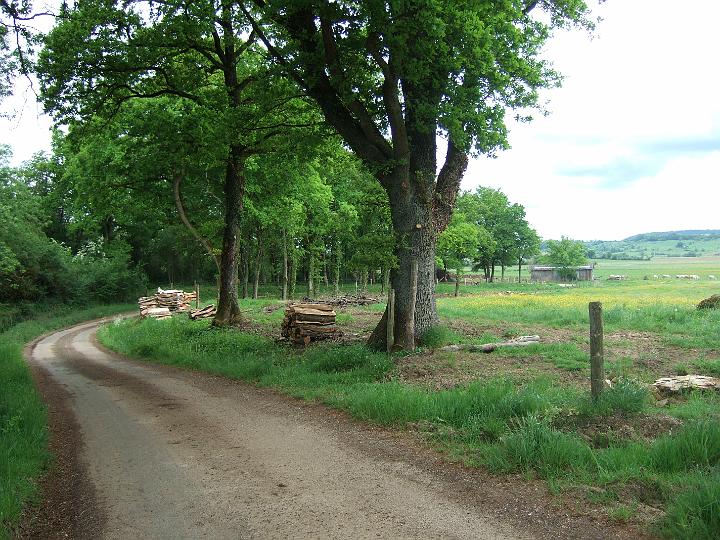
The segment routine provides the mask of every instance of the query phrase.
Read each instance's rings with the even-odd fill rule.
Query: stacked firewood
[[[195,292],[188,293],[180,290],[163,290],[158,288],[157,293],[149,297],[142,297],[138,299],[138,303],[140,310],[140,314],[142,318],[149,317],[161,319],[167,318],[176,312],[186,312],[190,310],[191,306],[191,302],[195,301],[197,297]]]
[[[189,310],[188,314],[190,319],[193,320],[198,320],[202,319],[213,318],[216,313],[216,307],[212,304],[200,309]]]
[[[172,312],[182,312],[189,311],[191,307],[191,302],[193,302],[197,299],[195,292],[185,292],[181,290],[163,290],[159,288],[155,296],[159,307],[167,307]]]
[[[335,338],[343,334],[335,327],[335,320],[336,314],[332,306],[328,304],[302,303],[289,305],[286,310],[281,329],[282,336],[295,343],[307,345],[312,341]]]

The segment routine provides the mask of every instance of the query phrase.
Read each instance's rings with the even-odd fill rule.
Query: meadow
[[[377,288],[368,291],[380,300],[368,306],[342,306],[336,318],[346,337],[340,342],[314,345],[298,351],[278,340],[283,310],[271,287],[263,289],[264,297],[241,302],[248,324],[244,331],[211,329],[206,321],[194,323],[178,316],[170,321],[126,321],[102,328],[99,338],[108,346],[131,356],[246,380],[347,411],[359,419],[417,432],[449,459],[502,474],[513,473],[546,479],[549,490],[563,501],[578,501],[604,510],[606,517],[671,538],[716,538],[720,532],[720,401],[716,393],[690,393],[669,397],[656,394],[649,384],[660,376],[689,373],[720,374],[720,311],[695,309],[696,302],[720,291],[720,285],[706,278],[696,281],[643,279],[647,273],[689,273],[687,266],[665,260],[630,270],[623,262],[609,261],[601,270],[635,276],[620,282],[601,280],[564,287],[557,284],[499,283],[462,287],[460,297],[452,297],[453,284],[439,284],[437,302],[442,325],[424,336],[417,351],[388,355],[367,350],[362,343],[380,318],[384,305]],[[596,403],[589,398],[588,301],[602,301],[605,309],[606,373],[611,385]],[[487,354],[440,350],[444,344],[499,341],[523,334],[538,334],[541,344]],[[698,262],[706,273],[720,273],[720,259]]]

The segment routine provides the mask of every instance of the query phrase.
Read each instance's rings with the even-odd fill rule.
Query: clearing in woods
[[[397,354],[390,363],[385,355],[370,353],[359,344],[369,335],[383,311],[384,303],[339,307],[337,320],[345,335],[343,343],[314,345],[301,355],[277,342],[284,304],[270,297],[244,301],[243,308],[253,323],[243,333],[208,332],[207,323],[192,323],[181,319],[110,324],[100,334],[105,344],[130,355],[245,379],[349,411],[352,415],[376,423],[401,427],[421,437],[452,460],[500,473],[520,473],[526,478],[542,478],[561,501],[582,500],[583,510],[635,528],[680,538],[713,537],[720,529],[717,512],[720,447],[719,399],[716,393],[692,393],[669,397],[652,394],[647,385],[660,376],[689,373],[720,375],[720,311],[695,309],[699,300],[719,292],[720,285],[707,276],[720,274],[720,259],[689,260],[662,260],[635,268],[610,261],[598,265],[598,274],[627,274],[628,281],[600,280],[563,287],[556,284],[500,283],[462,287],[460,298],[452,297],[453,284],[439,284],[437,301],[443,327],[425,336],[422,348],[413,354]],[[589,400],[588,304],[600,300],[604,306],[606,375],[614,384],[596,405]],[[447,343],[479,344],[538,334],[542,343],[485,354],[440,350]],[[701,274],[701,280],[655,279],[653,273]]]

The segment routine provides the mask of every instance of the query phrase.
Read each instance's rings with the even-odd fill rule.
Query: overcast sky
[[[716,0],[691,0],[683,3],[667,0],[609,0],[595,9],[603,19],[593,39],[580,30],[561,34],[547,47],[547,56],[566,77],[562,88],[547,92],[551,114],[524,125],[511,124],[510,140],[512,148],[495,159],[482,158],[472,161],[461,187],[473,190],[478,184],[502,189],[512,200],[526,206],[528,219],[543,238],[620,239],[636,233],[682,229],[720,228],[720,73],[718,69],[720,50],[717,27],[720,16],[720,3]],[[40,109],[22,81],[17,97],[9,104],[18,109],[24,100],[28,103],[19,119],[0,121],[0,142],[13,145],[16,164],[29,157],[36,151],[49,148],[49,120],[38,116]]]

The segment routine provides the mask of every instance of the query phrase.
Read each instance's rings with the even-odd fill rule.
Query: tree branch
[[[202,236],[192,224],[189,220],[185,211],[181,196],[180,187],[181,182],[184,175],[184,170],[175,173],[173,179],[173,192],[175,205],[182,222],[194,238],[204,247],[206,251],[212,258],[217,268],[218,272],[220,272],[220,261],[215,253],[209,240]]]
[[[444,230],[449,223],[462,179],[468,164],[468,154],[453,143],[452,139],[448,139],[448,147],[445,162],[438,176],[433,199],[433,223],[435,230],[438,234]]]

